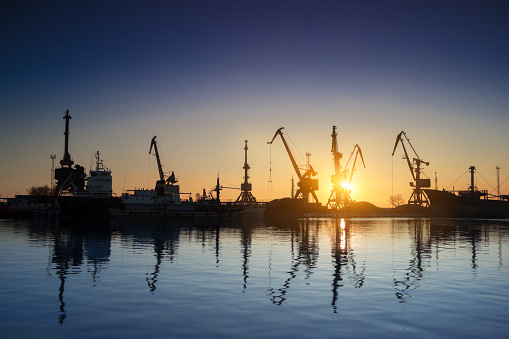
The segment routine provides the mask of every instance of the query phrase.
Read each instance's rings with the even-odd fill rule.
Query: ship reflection
[[[108,268],[108,264],[111,251],[111,233],[105,226],[105,221],[96,221],[92,228],[96,231],[92,234],[87,230],[93,225],[87,224],[74,224],[75,228],[68,228],[65,222],[54,225],[53,230],[53,248],[50,259],[53,268],[60,281],[58,298],[60,306],[58,320],[59,324],[63,324],[67,317],[64,298],[65,286],[68,275],[81,272],[80,267],[84,264],[85,260],[90,267],[89,271],[95,286],[99,278],[99,272]]]
[[[31,239],[50,241],[48,265],[48,275],[57,277],[58,323],[63,324],[68,319],[67,309],[66,290],[70,275],[86,273],[90,275],[92,289],[101,283],[101,274],[110,268],[112,247],[132,249],[132,255],[151,255],[143,277],[139,277],[134,273],[128,273],[132,279],[145,279],[148,293],[157,294],[161,286],[165,287],[169,283],[163,278],[177,265],[182,245],[185,243],[186,253],[201,261],[209,252],[214,256],[212,264],[224,270],[240,270],[241,279],[236,283],[245,294],[251,284],[258,284],[268,277],[265,297],[272,305],[283,306],[292,292],[295,298],[306,297],[298,294],[304,290],[325,283],[329,286],[329,298],[333,313],[341,313],[341,291],[346,288],[361,289],[369,279],[380,278],[369,272],[367,253],[371,250],[366,239],[378,234],[381,239],[393,241],[392,268],[392,287],[397,303],[407,303],[415,292],[443,263],[440,257],[444,252],[468,251],[469,262],[463,262],[471,267],[473,279],[483,261],[478,258],[488,251],[490,241],[499,244],[499,266],[502,266],[502,237],[509,237],[509,230],[506,225],[495,231],[491,231],[481,222],[456,221],[421,219],[400,219],[365,222],[352,219],[303,219],[280,222],[254,222],[250,223],[216,221],[113,220],[79,223],[63,220],[45,225],[43,230],[38,226],[27,230]],[[324,269],[330,270],[328,283],[322,279]],[[382,253],[387,261],[391,260],[390,245],[385,245],[390,253]],[[324,248],[331,253],[324,256]],[[384,227],[377,230],[378,223]]]

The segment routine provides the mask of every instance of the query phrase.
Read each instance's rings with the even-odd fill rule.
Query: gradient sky
[[[391,158],[397,134],[404,129],[421,158],[431,163],[424,171],[434,181],[436,171],[439,188],[467,189],[468,177],[463,175],[471,164],[479,170],[478,187],[496,194],[496,166],[500,166],[501,193],[509,193],[509,78],[509,5],[504,1],[43,1],[10,1],[0,9],[0,114],[0,193],[4,198],[25,193],[30,186],[50,184],[51,154],[57,154],[56,165],[64,153],[64,110],[71,110],[70,147],[73,160],[89,169],[95,152],[100,151],[105,164],[113,172],[115,193],[134,188],[153,188],[157,179],[156,159],[148,153],[152,136],[157,135],[166,171],[175,171],[183,192],[200,193],[213,187],[218,172],[224,186],[239,186],[243,179],[244,139],[248,140],[253,194],[260,200],[289,196],[293,170],[279,138],[271,147],[266,144],[283,125],[301,154],[310,153],[312,166],[319,172],[320,188],[318,196],[325,205],[329,192],[333,165],[330,151],[332,126],[338,126],[339,148],[347,159],[355,144],[362,148],[367,169],[359,167],[354,176],[353,199],[369,201],[385,208],[392,193],[409,197],[411,176],[400,150]],[[224,198],[236,199],[240,191],[223,190]],[[268,186],[270,162],[272,158],[272,186]]]

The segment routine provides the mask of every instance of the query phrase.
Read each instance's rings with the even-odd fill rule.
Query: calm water
[[[226,222],[211,223],[119,220],[84,222],[34,219],[30,220],[0,220],[0,338],[33,337],[130,337],[242,338],[246,337],[287,338],[449,337],[509,338],[509,221],[485,221],[406,219],[316,219],[282,223]]]

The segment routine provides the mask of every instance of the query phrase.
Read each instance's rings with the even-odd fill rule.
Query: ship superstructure
[[[475,184],[475,166],[469,166],[470,178],[470,185],[467,190],[452,191],[428,189],[424,190],[428,197],[430,202],[429,212],[431,216],[436,217],[478,218],[509,218],[509,195],[501,195],[490,198],[487,190],[478,190]]]
[[[83,190],[74,190],[70,192],[72,196],[79,197],[109,197],[113,196],[112,183],[112,179],[111,170],[103,166],[103,162],[100,158],[100,154],[98,150],[94,155],[96,162],[95,169],[90,169],[89,175],[84,178],[85,185]]]

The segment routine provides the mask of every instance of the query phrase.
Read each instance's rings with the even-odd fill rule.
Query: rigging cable
[[[509,176],[501,182],[500,185],[501,187],[509,178]]]
[[[288,131],[285,130],[287,137],[293,147],[290,148],[291,151],[293,148],[294,158],[297,163],[298,163],[298,167],[302,169],[304,166],[301,164],[306,163],[306,159],[299,150],[295,144],[293,140],[289,134]],[[295,159],[295,155],[299,156],[298,157],[298,159]]]
[[[363,200],[367,201],[367,175],[366,170],[364,167],[365,177],[365,199]]]
[[[228,181],[221,179],[220,180],[221,183],[225,183],[231,187],[225,187],[223,188],[237,189],[241,189],[237,187],[234,187],[235,185],[228,182]]]
[[[452,183],[448,186],[447,185],[446,190],[461,178],[468,172],[468,170],[466,171],[462,174]]]
[[[272,180],[271,157],[271,145],[273,144],[269,144],[269,172],[268,189],[268,198],[270,201],[270,193],[272,190]]]
[[[391,160],[391,197],[395,196],[394,195],[394,176],[393,171],[394,173],[393,168],[393,161],[394,157],[392,155]]]
[[[494,190],[492,191],[496,191],[496,189],[485,179],[479,171],[477,171],[477,173],[490,187]]]

